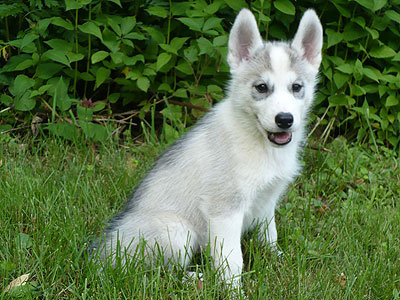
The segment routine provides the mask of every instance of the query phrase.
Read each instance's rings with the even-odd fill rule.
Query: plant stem
[[[91,52],[91,34],[89,34],[88,37],[88,52],[87,63],[87,67],[86,71],[88,74],[90,70]],[[90,22],[91,21],[92,9],[92,5],[90,2],[89,7],[89,14],[88,18]],[[87,87],[88,81],[85,81],[84,88],[84,98],[86,97]]]
[[[78,54],[78,28],[77,30],[78,22],[78,9],[76,9],[75,14],[75,42],[76,54]],[[75,72],[74,76],[73,93],[75,99],[77,93],[76,90],[77,83],[78,69],[78,61],[76,61],[75,64]]]

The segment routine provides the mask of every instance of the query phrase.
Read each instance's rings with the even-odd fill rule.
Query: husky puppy
[[[209,245],[215,266],[222,267],[224,279],[238,284],[242,268],[241,235],[261,223],[260,240],[266,244],[275,246],[277,239],[274,211],[280,197],[299,172],[300,167],[298,161],[299,149],[304,142],[307,114],[312,103],[316,78],[321,60],[322,27],[314,10],[307,10],[301,20],[293,42],[264,42],[261,37],[253,14],[245,8],[238,15],[230,32],[228,60],[232,76],[228,87],[226,99],[216,105],[186,134],[165,151],[135,190],[124,211],[114,218],[105,233],[105,239],[96,247],[102,259],[115,256],[117,248],[132,256],[141,241],[145,241],[146,252],[150,257],[153,249],[162,249],[166,263],[175,262],[187,267],[193,253]]]

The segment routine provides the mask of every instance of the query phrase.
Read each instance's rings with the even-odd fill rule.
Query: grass
[[[100,234],[107,219],[121,209],[128,194],[149,168],[159,152],[159,147],[124,145],[106,145],[95,148],[83,144],[71,145],[64,142],[47,140],[40,143],[23,143],[8,136],[1,135],[0,159],[0,299],[228,299],[232,296],[218,281],[207,257],[202,256],[197,260],[205,262],[198,267],[206,274],[204,283],[182,283],[183,270],[165,271],[159,264],[146,269],[140,262],[134,262],[125,272],[120,268],[108,269],[104,277],[97,275],[94,266],[86,262],[84,252],[89,241]],[[259,244],[251,232],[244,237],[242,248],[245,260],[244,289],[249,299],[400,299],[400,213],[399,202],[400,192],[399,157],[386,148],[379,148],[379,154],[355,145],[349,145],[344,139],[338,139],[328,146],[332,153],[305,148],[303,173],[287,193],[277,211],[278,244],[284,254],[280,257]],[[27,284],[5,292],[5,287],[23,274],[30,274]]]

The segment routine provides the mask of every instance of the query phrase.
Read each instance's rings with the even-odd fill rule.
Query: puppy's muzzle
[[[294,120],[293,116],[291,113],[287,113],[281,112],[282,113],[278,113],[275,117],[275,122],[278,127],[285,130],[286,131],[278,132],[268,132],[268,139],[273,143],[277,145],[282,146],[288,144],[292,139],[292,133],[287,131],[286,130],[290,128],[293,124]]]

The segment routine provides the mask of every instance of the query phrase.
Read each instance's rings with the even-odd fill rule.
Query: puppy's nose
[[[292,114],[290,113],[279,112],[275,117],[275,122],[279,128],[283,129],[287,129],[291,127],[293,124],[294,119]]]

